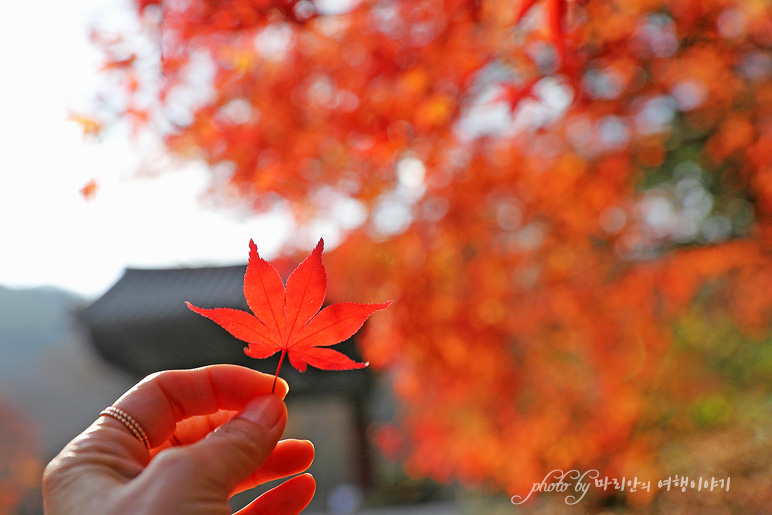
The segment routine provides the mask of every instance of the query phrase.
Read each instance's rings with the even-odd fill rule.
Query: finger
[[[309,474],[301,474],[266,492],[234,515],[297,515],[306,507],[313,497],[316,487],[314,478]]]
[[[151,375],[130,390],[115,402],[115,406],[131,415],[144,429],[149,439],[151,448],[163,444],[175,431],[177,423],[194,416],[212,414],[222,410],[239,411],[252,399],[259,395],[271,392],[274,377],[243,367],[232,365],[213,365],[196,369],[167,371]],[[277,382],[276,394],[283,399],[288,389],[286,382],[282,380]],[[108,418],[108,422],[114,426],[121,423]]]
[[[146,478],[163,478],[166,489],[183,489],[210,493],[218,500],[226,501],[236,486],[247,478],[267,460],[276,446],[286,423],[286,407],[278,396],[267,394],[259,397],[247,404],[243,411],[203,439],[191,445],[169,449],[157,455],[146,470]]]
[[[232,493],[233,495],[271,481],[303,472],[312,464],[314,456],[314,446],[310,441],[289,439],[279,442],[271,455],[262,466],[253,473],[245,480],[238,484]]]

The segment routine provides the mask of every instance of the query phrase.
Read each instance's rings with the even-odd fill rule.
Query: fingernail
[[[272,394],[259,397],[254,399],[247,404],[239,416],[264,427],[269,430],[278,424],[282,417],[284,410],[283,403],[278,396]]]

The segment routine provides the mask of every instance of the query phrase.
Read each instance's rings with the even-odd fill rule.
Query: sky
[[[208,179],[204,167],[192,165],[151,178],[136,178],[137,168],[142,158],[126,137],[116,136],[98,143],[85,140],[80,127],[68,117],[87,105],[96,87],[100,53],[88,42],[89,31],[97,18],[119,14],[129,0],[43,0],[36,2],[9,2],[0,18],[0,140],[0,285],[12,288],[60,287],[92,300],[106,291],[121,275],[126,266],[145,268],[246,263],[249,238],[253,238],[264,256],[275,254],[292,230],[292,221],[280,214],[262,218],[242,212],[208,209],[202,197]],[[90,179],[96,179],[99,186],[95,199],[88,201],[79,191]]]

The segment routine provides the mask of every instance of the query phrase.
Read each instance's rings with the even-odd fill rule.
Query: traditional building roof
[[[185,304],[185,300],[202,307],[225,307],[248,310],[242,293],[245,265],[219,267],[158,269],[127,269],[119,281],[101,297],[80,313],[80,318],[90,333],[94,347],[109,362],[139,377],[164,369],[192,368],[215,363],[232,363],[250,367],[268,373],[274,373],[278,362],[278,354],[265,360],[254,360],[243,353],[244,343],[234,338],[214,323],[190,311]],[[280,375],[290,382],[295,393],[304,391],[333,392],[356,395],[368,387],[370,376],[366,369],[331,373],[311,368],[301,375],[286,363]],[[350,340],[335,347],[350,356],[356,353],[354,342]]]
[[[186,316],[189,311],[184,301],[220,307],[246,308],[242,290],[245,266],[229,266],[224,267],[161,269],[126,269],[123,276],[100,298],[82,312],[83,320],[99,325],[140,321],[166,320]]]

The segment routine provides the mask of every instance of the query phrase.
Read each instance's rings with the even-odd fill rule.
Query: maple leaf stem
[[[275,388],[278,378],[279,373],[283,363],[287,350],[285,347],[282,351],[275,375],[271,393],[275,393]]]

